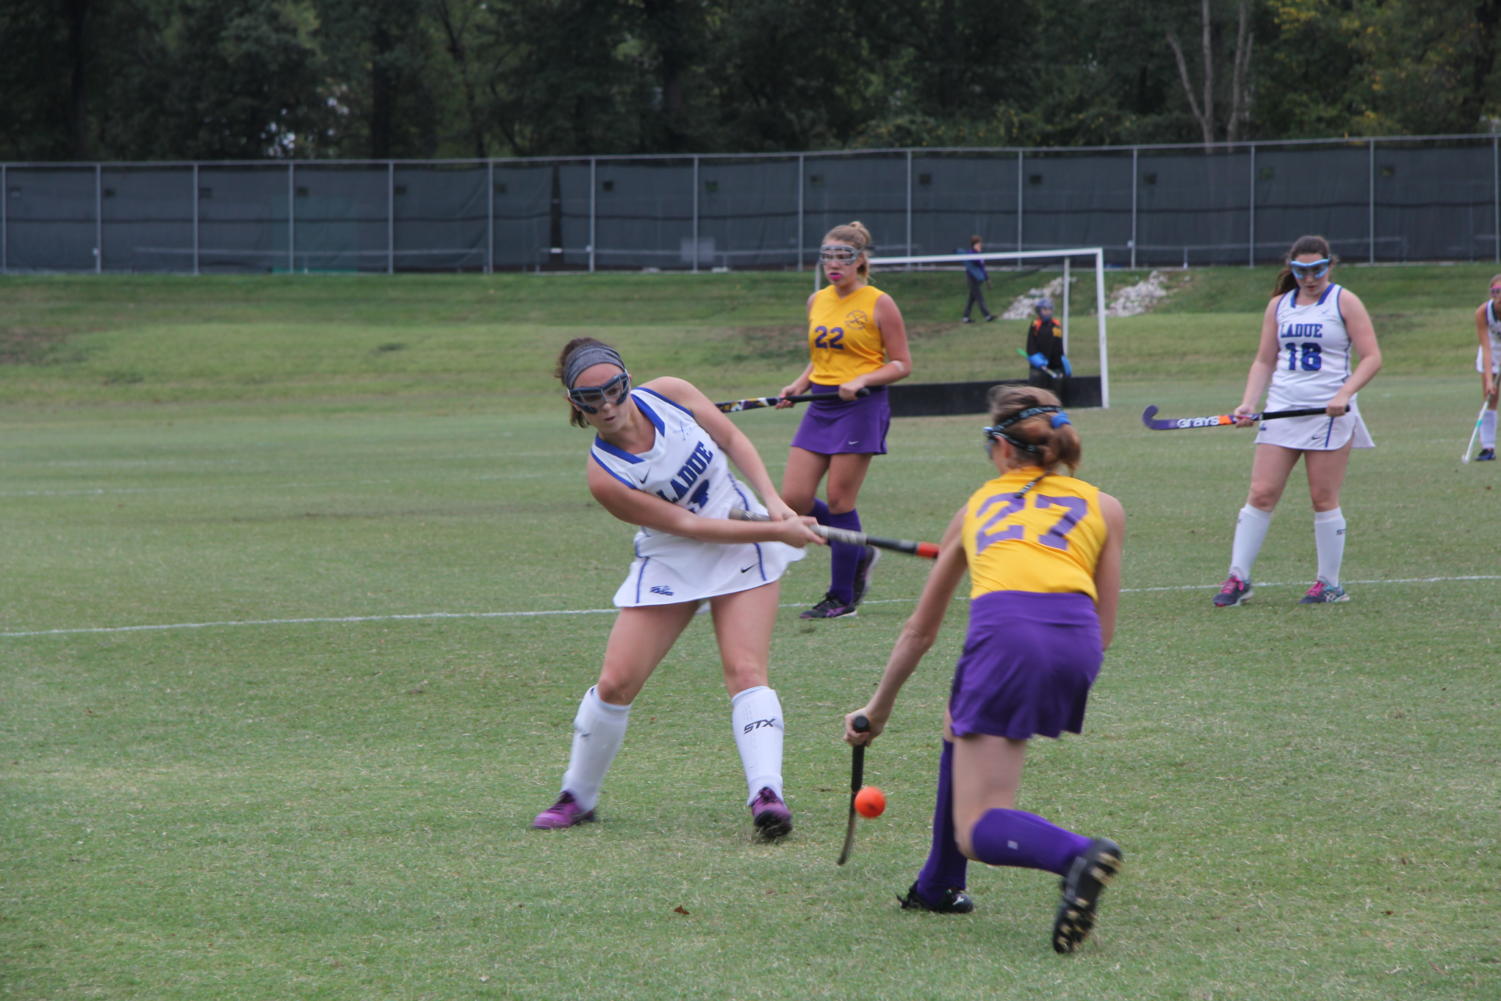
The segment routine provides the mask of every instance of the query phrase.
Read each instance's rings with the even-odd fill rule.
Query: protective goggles
[[[1501,285],[1496,286],[1492,286],[1490,289],[1490,294],[1494,296],[1501,293]]]
[[[603,385],[590,387],[579,386],[569,389],[567,395],[571,402],[580,410],[586,413],[596,413],[598,409],[606,404],[618,405],[629,394],[631,387],[630,375],[627,371],[620,374]]]
[[[860,255],[861,251],[849,246],[835,245],[825,245],[820,248],[820,261],[847,264],[853,263]]]
[[[1294,279],[1301,280],[1311,277],[1315,279],[1324,277],[1329,271],[1331,263],[1330,259],[1325,258],[1310,262],[1302,262],[1292,261],[1288,263]]]

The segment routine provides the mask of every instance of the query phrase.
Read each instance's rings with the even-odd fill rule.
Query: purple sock
[[[940,760],[937,793],[932,829],[932,841],[929,855],[917,878],[918,896],[931,903],[941,902],[947,889],[962,889],[966,886],[967,860],[960,851],[955,840],[952,805],[952,770],[953,744],[945,739]]]
[[[830,541],[829,545],[831,562],[831,580],[829,590],[837,599],[847,604],[853,602],[854,582],[859,560],[864,552],[864,547]],[[859,531],[862,525],[856,510],[843,513],[828,512],[819,522],[833,527]]]
[[[828,506],[823,500],[815,497],[811,510],[807,513],[811,514],[819,524],[828,524],[828,520],[830,513]]]
[[[992,865],[1033,868],[1064,875],[1074,859],[1088,848],[1090,839],[1057,826],[1039,816],[1019,810],[993,809],[988,811],[976,822],[970,836],[975,858]]]

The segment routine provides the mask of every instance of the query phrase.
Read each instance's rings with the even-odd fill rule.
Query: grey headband
[[[596,343],[583,346],[573,352],[567,360],[564,371],[564,382],[566,388],[572,389],[579,375],[585,370],[594,365],[605,363],[618,367],[623,373],[627,369],[617,351],[607,345]]]

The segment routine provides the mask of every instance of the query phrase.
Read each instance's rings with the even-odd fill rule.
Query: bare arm
[[[1353,372],[1327,404],[1327,411],[1332,416],[1341,416],[1348,411],[1349,400],[1375,376],[1382,366],[1382,357],[1370,317],[1361,300],[1347,289],[1343,289],[1340,306],[1345,318],[1346,329],[1351,342],[1358,353],[1359,360]]]
[[[1116,623],[1121,581],[1122,554],[1125,531],[1125,515],[1123,507],[1116,498],[1102,492],[1099,496],[1101,509],[1107,528],[1105,544],[1096,565],[1094,579],[1097,594],[1096,608],[1101,630],[1102,650],[1108,649],[1112,641]]]
[[[1481,353],[1481,371],[1484,394],[1488,397],[1496,393],[1496,385],[1494,377],[1494,357],[1487,316],[1486,304],[1482,304],[1476,311],[1475,316],[1476,331]]]
[[[857,377],[841,385],[840,396],[845,399],[853,399],[860,389],[875,386],[889,385],[909,376],[912,371],[910,351],[904,320],[898,307],[890,295],[884,294],[878,298],[874,311],[876,323],[881,333],[887,360],[880,368]]]
[[[1249,415],[1255,413],[1268,386],[1275,368],[1278,353],[1276,311],[1280,296],[1272,298],[1264,312],[1257,352],[1248,373],[1241,403],[1234,411],[1237,426],[1248,427],[1254,424]]]
[[[904,624],[891,652],[875,693],[864,707],[846,716],[844,740],[852,744],[867,744],[882,732],[900,690],[935,641],[955,591],[967,569],[966,553],[961,538],[965,510],[961,507],[951,521],[940,544],[940,553],[928,577],[914,612]],[[867,732],[858,732],[852,728],[855,715],[865,715],[871,724]]]

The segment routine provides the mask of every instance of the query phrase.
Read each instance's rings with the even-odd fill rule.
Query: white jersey
[[[1501,321],[1496,317],[1494,300],[1488,300],[1485,305],[1485,313],[1489,335],[1492,355],[1492,372],[1501,372]],[[1483,349],[1477,347],[1476,372],[1482,372],[1484,355]]]
[[[1296,288],[1283,295],[1276,307],[1278,354],[1267,396],[1266,411],[1323,407],[1339,390],[1354,370],[1351,344],[1340,307],[1343,286],[1331,283],[1315,303],[1298,305]],[[1347,415],[1337,418],[1325,416],[1280,419],[1262,423],[1257,442],[1307,450],[1331,450],[1340,448],[1353,438],[1355,448],[1366,448],[1374,446],[1352,395]]]
[[[592,459],[629,488],[646,491],[704,517],[727,518],[732,509],[764,514],[766,509],[732,473],[720,447],[683,406],[649,389],[632,389],[631,401],[657,431],[651,448],[640,454],[624,451],[596,437],[591,451]],[[779,579],[786,566],[804,555],[801,550],[781,543],[716,544],[698,541],[643,527],[634,538],[635,558],[628,577],[616,593],[614,603],[620,607],[678,603],[732,593]]]

